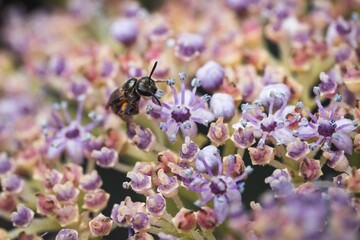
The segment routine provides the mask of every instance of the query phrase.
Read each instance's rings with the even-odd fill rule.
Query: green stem
[[[8,232],[8,235],[9,239],[17,239],[18,235],[26,229],[26,233],[36,234],[40,233],[49,232],[53,232],[60,229],[62,227],[54,220],[56,219],[43,218],[41,219],[34,219],[31,225],[25,229],[23,228],[16,228]]]
[[[114,169],[120,172],[126,173],[131,171],[133,170],[133,166],[132,166],[125,164],[117,162],[113,168]]]
[[[288,168],[288,166],[276,160],[271,160],[273,161],[270,161],[269,165],[277,169],[283,169]]]
[[[178,209],[180,209],[184,207],[183,203],[179,196],[177,194],[173,197],[172,198]]]
[[[209,230],[203,230],[203,235],[206,240],[216,240],[215,235],[214,237],[213,231]]]

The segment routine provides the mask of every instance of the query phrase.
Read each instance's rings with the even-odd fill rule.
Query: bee
[[[129,119],[133,115],[139,114],[139,103],[141,96],[149,97],[152,96],[157,103],[157,104],[161,106],[159,99],[156,95],[158,89],[155,82],[151,77],[157,66],[157,62],[156,61],[148,77],[146,76],[139,79],[131,78],[124,83],[122,87],[120,87],[113,91],[106,105],[106,109],[111,108],[113,112],[125,120]]]

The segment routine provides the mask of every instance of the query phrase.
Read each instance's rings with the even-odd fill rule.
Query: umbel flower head
[[[180,93],[177,92],[174,86],[176,80],[170,79],[167,82],[171,89],[173,94],[173,102],[165,103],[164,101],[161,106],[155,105],[150,105],[146,108],[148,113],[155,114],[163,120],[160,124],[160,129],[165,132],[171,142],[175,142],[178,131],[181,130],[184,137],[188,136],[193,138],[198,132],[196,124],[197,123],[207,126],[209,122],[214,121],[214,116],[212,112],[207,109],[207,103],[211,98],[208,94],[201,97],[196,96],[196,90],[202,83],[196,78],[192,80],[191,84],[193,87],[192,91],[186,89],[185,84],[185,80],[186,76],[184,72],[179,74],[180,80]]]

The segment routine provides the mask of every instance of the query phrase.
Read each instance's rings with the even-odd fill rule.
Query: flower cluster
[[[0,48],[0,221],[9,223],[0,226],[0,239],[44,239],[68,240],[105,238],[114,239],[238,239],[357,239],[360,226],[360,165],[359,161],[360,147],[360,25],[358,0],[325,0],[313,1],[288,0],[164,1],[128,1],[66,0],[62,9],[44,10],[28,13],[15,9],[7,10],[1,36],[8,49]],[[127,228],[126,237],[117,228]]]

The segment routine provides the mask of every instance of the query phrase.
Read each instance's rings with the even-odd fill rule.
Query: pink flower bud
[[[37,213],[38,213],[42,215],[50,215],[54,213],[54,210],[60,207],[60,204],[54,195],[47,195],[40,193],[36,195],[37,197]]]
[[[89,222],[89,226],[91,234],[95,237],[106,236],[110,233],[113,221],[109,218],[100,213],[100,214],[93,219]]]
[[[166,209],[166,202],[164,198],[161,194],[154,194],[147,198],[146,205],[147,212],[148,212],[155,216],[161,216],[164,212]]]
[[[78,232],[76,230],[70,229],[64,229],[60,230],[56,236],[55,240],[78,240]]]
[[[193,229],[196,225],[196,218],[194,212],[190,210],[183,208],[176,214],[172,221],[177,228],[182,231],[187,232]]]
[[[76,205],[65,205],[64,207],[55,209],[54,210],[55,215],[56,219],[60,225],[61,226],[63,227],[71,224],[78,221],[79,219],[79,213],[78,206]]]
[[[34,213],[33,211],[22,204],[19,204],[17,207],[17,211],[12,213],[10,218],[12,222],[15,227],[20,227],[24,228],[28,227],[31,223],[34,217]]]
[[[251,128],[247,128],[243,129],[240,128],[236,130],[231,137],[231,139],[236,147],[244,149],[248,148],[255,143],[255,138],[253,134],[253,130]]]
[[[86,192],[95,190],[102,186],[102,181],[96,170],[94,170],[90,173],[86,174],[81,177],[80,182],[80,189]]]
[[[349,166],[349,162],[346,156],[344,151],[337,151],[335,152],[325,151],[324,150],[323,155],[327,160],[328,158],[327,165],[337,171],[341,172],[345,171],[348,167]]]
[[[196,214],[196,220],[199,225],[202,229],[211,229],[215,228],[217,224],[217,220],[213,209],[206,207],[202,207]]]

